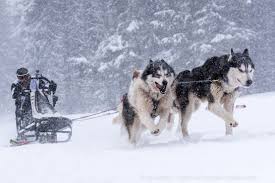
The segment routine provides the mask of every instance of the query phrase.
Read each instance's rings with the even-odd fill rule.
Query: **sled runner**
[[[36,87],[35,91],[28,89],[21,92],[17,99],[16,111],[16,115],[17,139],[11,139],[11,145],[22,145],[27,144],[31,142],[48,143],[53,143],[66,142],[70,140],[72,135],[72,121],[65,117],[61,116],[57,114],[54,108],[58,98],[55,95],[56,90],[57,86],[54,82],[49,80],[41,75],[37,72],[35,77],[31,77],[30,88]]]

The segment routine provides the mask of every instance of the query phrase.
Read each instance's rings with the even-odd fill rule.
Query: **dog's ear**
[[[243,53],[243,55],[248,56],[249,56],[249,52],[247,48],[246,48]]]
[[[151,74],[153,71],[154,63],[150,58],[149,63],[143,71],[141,75],[141,79],[146,80],[147,76]]]
[[[233,48],[231,48],[231,53],[230,51],[231,55],[232,56],[235,54],[233,50]]]
[[[135,79],[139,77],[140,73],[140,71],[136,69],[135,69],[133,73],[132,79]]]
[[[234,52],[232,47],[229,55],[228,62],[230,62],[232,58],[235,53]]]

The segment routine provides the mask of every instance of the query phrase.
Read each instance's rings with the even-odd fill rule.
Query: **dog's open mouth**
[[[160,85],[159,83],[155,82],[156,87],[158,88],[161,94],[165,94],[166,90],[166,85]]]

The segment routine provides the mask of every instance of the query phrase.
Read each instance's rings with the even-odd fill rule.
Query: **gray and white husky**
[[[119,114],[113,119],[113,123],[121,122],[123,126],[127,130],[130,143],[136,144],[140,138],[141,133],[147,128],[153,135],[158,135],[166,126],[166,124],[169,120],[169,114],[172,107],[174,98],[171,90],[171,86],[173,82],[175,77],[175,73],[172,67],[163,60],[158,60],[154,61],[150,60],[150,61],[146,68],[142,71],[135,71],[132,78],[128,93],[124,95],[122,100],[118,107]],[[159,115],[159,123],[155,125],[154,120]]]
[[[207,59],[205,63],[201,66],[197,67],[190,71],[188,70],[179,73],[172,86],[176,97],[175,105],[179,112],[179,125],[183,136],[188,136],[188,123],[193,112],[197,110],[201,102],[206,101],[208,102],[208,110],[224,120],[226,128],[226,134],[232,134],[232,127],[236,127],[239,123],[234,119],[233,114],[234,104],[236,99],[239,95],[239,89],[242,87],[249,87],[253,82],[253,76],[255,68],[253,63],[249,55],[248,49],[246,49],[241,53],[234,53],[233,49],[231,49],[231,54],[225,55],[218,57],[214,57]]]

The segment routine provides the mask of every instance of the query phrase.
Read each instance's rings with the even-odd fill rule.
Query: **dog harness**
[[[152,118],[156,118],[158,116],[157,111],[159,103],[159,101],[154,99],[152,99],[153,109],[150,115],[151,115]],[[128,103],[127,93],[125,94],[124,94],[121,100],[121,101],[123,104]],[[128,107],[129,109],[129,106]]]
[[[154,99],[152,99],[153,107],[153,109],[151,115],[152,118],[156,118],[158,115],[157,116],[157,111],[159,103],[159,101]]]

